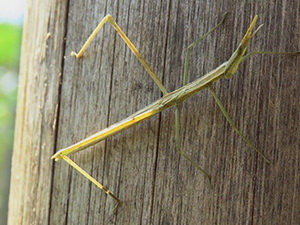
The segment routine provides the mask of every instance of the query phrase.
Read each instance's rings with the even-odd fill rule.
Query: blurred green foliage
[[[21,26],[10,24],[0,24],[0,167],[2,164],[2,160],[4,153],[12,148],[12,143],[14,123],[15,111],[16,100],[17,84],[17,76],[19,65],[21,38],[22,29]]]
[[[22,30],[21,26],[18,26],[10,24],[0,24],[0,67],[5,67],[9,69],[17,69],[19,65],[19,57],[20,52],[21,34]]]
[[[12,24],[0,24],[0,166],[1,164],[3,154],[4,156],[4,151],[7,151],[12,148],[13,128],[15,111],[17,86],[17,76],[19,65],[20,46],[21,40],[21,34],[22,30],[21,26],[17,26]]]
[[[21,36],[22,28],[20,25],[6,24],[0,24],[0,175],[1,179],[0,186],[0,224],[6,224],[7,216],[7,210],[9,191],[10,170],[13,140],[15,113],[17,90],[17,80],[20,60],[19,59],[20,54]]]

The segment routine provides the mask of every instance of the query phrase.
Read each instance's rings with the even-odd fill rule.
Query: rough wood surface
[[[124,202],[117,210],[113,212],[114,202],[75,170],[62,161],[55,163],[49,159],[58,149],[66,147],[127,116],[159,98],[161,94],[135,57],[112,28],[107,24],[80,61],[71,57],[70,52],[79,49],[100,20],[107,14],[111,14],[161,78],[169,91],[180,87],[185,47],[216,24],[227,10],[231,13],[225,24],[194,50],[190,74],[190,81],[209,71],[227,59],[236,47],[254,15],[259,14],[259,22],[265,24],[251,44],[252,50],[295,51],[300,49],[300,4],[298,0],[284,1],[193,1],[153,1],[149,0],[129,1],[63,1],[55,0],[39,1],[27,0],[27,15],[24,28],[16,129],[9,209],[9,224],[239,224],[290,224],[295,225],[300,224],[300,161],[299,156],[300,138],[300,96],[299,57],[267,56],[256,56],[244,63],[232,79],[219,82],[214,86],[226,107],[240,128],[274,162],[269,167],[230,128],[208,92],[204,91],[184,102],[182,122],[183,129],[182,136],[183,148],[212,175],[212,189],[205,177],[175,151],[174,136],[174,110],[170,109],[155,117],[71,157],[88,172],[105,185]]]

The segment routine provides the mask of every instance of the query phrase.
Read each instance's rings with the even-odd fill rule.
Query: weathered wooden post
[[[225,11],[232,12],[227,21],[202,44],[195,49],[190,72],[190,81],[202,75],[227,59],[236,47],[254,15],[260,15],[259,22],[266,24],[251,44],[252,50],[295,51],[300,49],[299,1],[294,0],[271,3],[267,1],[240,1],[238,6],[235,1],[142,1],[61,1],[57,0],[39,1],[27,0],[27,15],[24,28],[15,140],[9,209],[9,224],[238,224],[300,224],[300,194],[300,156],[299,57],[275,56],[257,56],[246,62],[232,79],[216,83],[216,89],[228,110],[241,129],[273,161],[272,165],[267,165],[231,130],[208,92],[204,91],[185,102],[183,107],[182,134],[183,149],[187,152],[212,175],[212,189],[207,179],[176,152],[174,141],[174,109],[168,111],[71,157],[88,172],[112,191],[124,202],[115,212],[113,201],[66,163],[50,161],[50,157],[59,149],[70,145],[142,108],[160,97],[160,92],[131,52],[112,28],[107,24],[89,48],[82,59],[77,60],[69,54],[79,49],[101,19],[107,14],[111,14],[161,78],[168,90],[173,90],[181,85],[184,54],[188,44],[217,24]]]

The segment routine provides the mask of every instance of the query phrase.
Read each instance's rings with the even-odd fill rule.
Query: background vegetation
[[[0,23],[0,175],[1,179],[0,184],[0,224],[6,224],[7,218],[7,208],[9,192],[10,168],[12,151],[14,127],[15,109],[16,104],[17,82],[21,39],[21,32],[22,30],[21,25],[10,24],[6,23]]]

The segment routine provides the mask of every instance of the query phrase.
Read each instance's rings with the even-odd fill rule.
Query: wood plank
[[[61,73],[63,65],[65,25],[67,5],[66,2],[54,1],[46,1],[42,2],[32,1],[27,1],[27,5],[26,18],[23,31],[22,53],[19,83],[15,139],[12,166],[8,224],[47,224],[49,219],[49,207],[51,203],[52,175],[52,169],[53,163],[47,158],[55,151],[56,139],[56,129],[58,117]]]
[[[254,50],[289,51],[299,51],[299,12],[300,4],[297,0],[276,2],[258,1],[240,1],[238,5],[232,0],[208,2],[202,1],[90,1],[76,1],[64,2],[53,0],[42,4],[28,0],[28,12],[24,31],[17,120],[11,186],[9,224],[227,224],[299,224],[300,192],[299,129],[300,125],[299,90],[299,57],[275,56],[256,56],[243,63],[236,75],[229,80],[222,80],[215,85],[216,90],[230,114],[239,127],[274,162],[269,166],[232,131],[207,91],[192,97],[183,104],[182,121],[183,130],[182,137],[183,149],[187,152],[212,175],[212,188],[205,177],[176,152],[174,140],[174,110],[170,109],[132,128],[71,156],[71,158],[122,200],[122,205],[113,212],[114,202],[71,167],[63,162],[54,163],[49,159],[55,151],[68,146],[122,119],[158,99],[162,94],[116,32],[107,24],[87,50],[83,58],[78,60],[70,56],[71,51],[78,51],[100,20],[107,14],[111,14],[164,82],[167,90],[171,91],[181,86],[184,55],[185,49],[191,42],[217,24],[227,10],[231,13],[225,24],[194,50],[189,81],[196,79],[225,61],[233,52],[255,14],[259,14],[259,23],[264,23],[264,27],[252,41],[250,48]],[[48,31],[52,36],[45,41]]]

